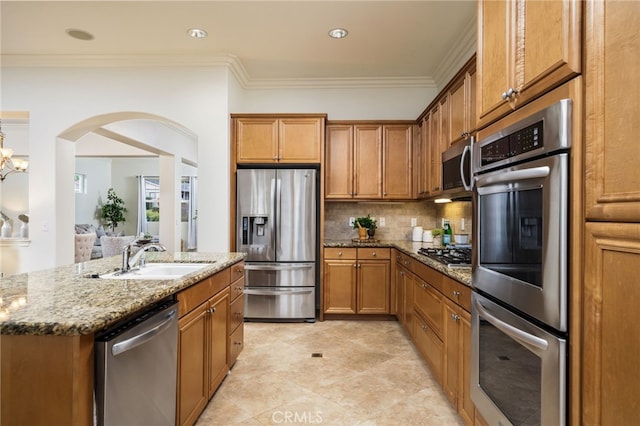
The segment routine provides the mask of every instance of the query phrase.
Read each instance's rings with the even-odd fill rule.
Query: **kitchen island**
[[[117,256],[4,278],[0,280],[0,317],[1,391],[0,424],[93,425],[94,347],[94,338],[97,333],[144,310],[157,302],[175,295],[212,276],[223,272],[244,259],[244,253],[169,253],[146,253],[147,262],[203,263],[208,266],[174,280],[110,280],[96,277],[119,268],[122,260]]]

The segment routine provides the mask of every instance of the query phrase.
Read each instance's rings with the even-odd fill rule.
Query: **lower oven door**
[[[548,332],[501,306],[474,292],[472,298],[472,329],[471,397],[483,418],[491,425],[566,425],[566,340]]]

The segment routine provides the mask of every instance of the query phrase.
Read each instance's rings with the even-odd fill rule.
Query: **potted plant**
[[[431,233],[433,237],[433,243],[434,247],[437,247],[442,245],[442,241],[443,229],[439,228],[435,228],[431,230]]]
[[[369,213],[366,217],[359,217],[354,220],[353,228],[358,230],[360,240],[361,239],[366,239],[373,236],[377,227],[375,219],[371,218]]]
[[[119,222],[124,222],[125,220],[124,213],[128,211],[124,206],[124,201],[116,194],[114,188],[109,188],[107,195],[107,202],[102,207],[102,217],[105,221],[107,226],[110,227],[113,233]]]

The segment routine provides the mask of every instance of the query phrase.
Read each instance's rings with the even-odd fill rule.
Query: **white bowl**
[[[467,244],[468,242],[468,234],[454,234],[454,242],[457,244]]]

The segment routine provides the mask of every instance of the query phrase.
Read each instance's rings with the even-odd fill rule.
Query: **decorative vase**
[[[369,228],[368,227],[367,232],[368,238],[373,238],[375,234],[375,229]]]
[[[367,228],[359,227],[358,230],[359,240],[360,238],[362,240],[367,239]]]
[[[12,236],[12,229],[11,225],[8,220],[5,220],[1,228],[0,229],[0,236],[4,238],[8,238]]]
[[[28,238],[29,229],[28,227],[28,223],[23,221],[20,230],[20,237],[23,238]]]

